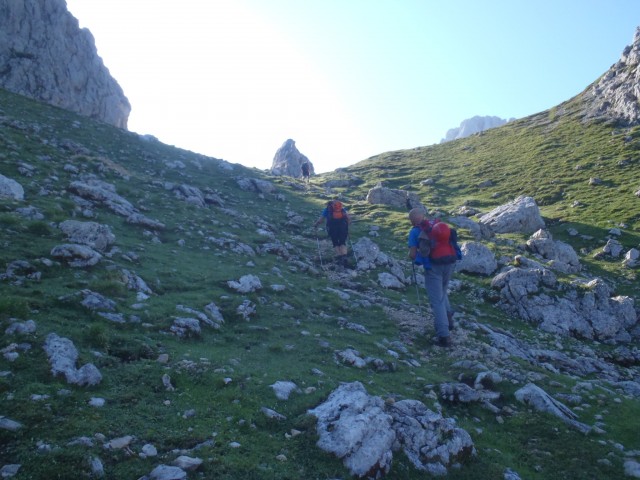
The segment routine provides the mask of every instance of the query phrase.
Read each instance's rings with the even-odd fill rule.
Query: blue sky
[[[352,164],[379,153],[439,143],[449,129],[459,126],[462,120],[478,115],[519,118],[543,111],[579,93],[617,61],[640,24],[640,1],[636,0],[456,0],[180,0],[66,0],[70,11],[94,36],[99,54],[133,105],[128,129],[143,134],[153,134],[165,143],[251,167],[270,168],[276,150],[290,137],[321,173]]]

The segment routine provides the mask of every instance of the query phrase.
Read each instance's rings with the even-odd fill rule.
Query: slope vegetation
[[[497,307],[490,277],[458,273],[452,297],[458,308],[454,347],[446,351],[430,345],[432,321],[424,293],[412,283],[412,267],[406,260],[407,210],[369,204],[365,195],[376,183],[417,192],[424,204],[446,216],[466,205],[484,213],[523,194],[535,198],[554,237],[568,241],[580,254],[584,277],[604,277],[619,296],[637,294],[636,270],[622,267],[620,260],[597,256],[613,226],[621,230],[620,241],[626,250],[639,247],[640,209],[639,131],[600,123],[582,124],[578,106],[571,103],[472,137],[436,146],[381,154],[338,172],[312,178],[311,185],[174,148],[0,90],[0,174],[20,184],[25,194],[0,197],[0,269],[0,325],[3,331],[0,366],[0,467],[17,468],[16,478],[140,478],[182,456],[202,460],[188,478],[349,478],[342,461],[318,448],[315,418],[306,413],[320,404],[342,383],[357,381],[388,403],[412,398],[452,419],[471,434],[478,454],[447,472],[452,479],[502,478],[507,471],[525,478],[621,478],[627,462],[639,459],[640,444],[634,421],[640,414],[638,394],[619,385],[639,383],[640,354],[634,345],[625,345],[624,362],[615,362],[618,346],[551,335]],[[365,268],[340,269],[332,263],[332,249],[323,233],[310,228],[327,199],[339,195],[354,217],[350,247],[367,237],[405,272],[404,288],[383,289],[378,278],[389,266],[381,263]],[[581,424],[593,426],[586,435],[555,416],[534,410],[516,399],[515,392],[531,381],[572,408]],[[450,401],[441,386],[473,382],[479,372],[495,372],[489,389],[498,395],[490,404]],[[485,242],[506,268],[529,236],[510,234]],[[519,356],[495,343],[496,334],[518,340],[524,351],[563,352],[567,366],[554,357]],[[70,340],[78,355],[62,358],[74,374],[66,375],[47,347],[56,337]],[[388,478],[425,478],[405,455],[396,452]],[[74,234],[71,221],[102,226],[100,236]],[[587,358],[610,369],[576,372],[574,366]],[[293,382],[296,387],[286,399],[274,393],[277,382]],[[72,260],[56,247],[85,245],[100,256],[75,249]],[[327,187],[328,181],[360,178],[348,187]],[[345,351],[355,352],[363,364],[346,361]],[[81,368],[94,364],[100,379]],[[461,229],[462,240],[472,240],[469,232]]]

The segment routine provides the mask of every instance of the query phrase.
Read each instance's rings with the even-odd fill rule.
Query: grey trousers
[[[449,332],[448,315],[452,310],[449,301],[447,291],[448,285],[453,273],[455,264],[441,265],[432,264],[430,269],[425,269],[425,287],[427,294],[434,316],[435,333],[439,337],[449,337]]]

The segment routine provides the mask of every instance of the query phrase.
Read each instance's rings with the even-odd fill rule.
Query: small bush
[[[28,301],[24,298],[12,296],[7,296],[9,297],[0,298],[0,317],[12,317],[25,318],[29,315],[30,311],[30,307]]]
[[[127,288],[126,287],[119,278],[115,278],[113,274],[106,278],[102,278],[98,280],[92,281],[89,287],[90,289],[108,297],[112,297],[125,296],[127,292]]]
[[[52,232],[49,226],[46,222],[39,221],[33,222],[28,225],[27,228],[28,233],[38,236],[50,236]]]
[[[109,344],[109,335],[107,331],[105,326],[101,324],[94,324],[89,327],[86,333],[86,339],[89,344],[93,348],[97,349],[106,350]]]
[[[156,355],[154,348],[147,344],[140,341],[122,336],[113,336],[109,343],[109,354],[110,354],[118,358],[124,362],[130,362],[142,359],[150,359],[155,357]]]
[[[14,227],[21,224],[21,223],[18,218],[14,215],[10,214],[1,214],[0,217],[0,225],[2,225],[5,227]]]

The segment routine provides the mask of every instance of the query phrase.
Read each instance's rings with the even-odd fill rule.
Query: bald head
[[[412,224],[413,225],[417,225],[425,219],[425,210],[422,208],[414,208],[410,210],[409,215],[409,219]]]

